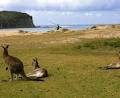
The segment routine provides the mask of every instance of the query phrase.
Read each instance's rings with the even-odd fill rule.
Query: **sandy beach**
[[[41,35],[45,33],[49,33],[47,34],[54,33],[78,33],[78,35],[71,39],[76,39],[74,40],[78,39],[77,40],[81,38],[109,38],[116,37],[120,37],[120,25],[105,25],[101,26],[96,26],[95,28],[91,28],[84,30],[74,30],[76,31],[72,30],[66,30],[62,29],[58,31],[43,32],[29,32],[21,31],[23,32],[15,30],[13,31],[9,30],[11,31],[8,30],[7,32],[7,30],[3,31],[1,29],[0,33],[0,37],[16,36],[20,36],[35,35]]]
[[[95,28],[88,29],[84,30],[78,30],[72,31],[74,30],[70,31],[72,30],[66,30],[64,31],[63,29],[58,31],[53,31],[49,32],[50,33],[59,33],[57,32],[65,33],[69,33],[74,32],[75,33],[79,33],[79,35],[75,37],[78,38],[107,38],[116,37],[120,37],[120,26],[119,25],[109,26],[105,26],[107,25],[103,26],[98,26]],[[34,35],[42,35],[44,33],[48,33],[48,32],[26,32],[22,31],[24,32],[17,31],[17,30],[12,32],[11,30],[10,32],[6,30],[7,31],[0,31],[0,37],[13,36],[19,36]]]
[[[11,32],[7,31],[0,31],[0,37],[4,37],[13,36],[20,36],[33,35],[39,35],[44,34],[42,32],[38,33],[39,32],[25,32],[13,31],[14,32],[10,31]]]

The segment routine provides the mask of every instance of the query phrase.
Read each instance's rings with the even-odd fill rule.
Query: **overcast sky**
[[[120,0],[0,0],[0,9],[1,11],[5,10],[26,12],[31,15],[33,16],[33,18],[35,25],[48,24],[54,24],[52,23],[60,24],[104,24],[120,23]]]

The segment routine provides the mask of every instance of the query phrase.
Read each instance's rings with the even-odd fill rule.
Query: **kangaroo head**
[[[4,52],[3,54],[6,55],[8,55],[8,51],[9,45],[4,45],[6,46],[0,46],[3,48]]]
[[[2,48],[4,49],[8,49],[9,47],[9,45],[4,45],[6,46],[1,45]]]
[[[32,64],[34,67],[34,69],[39,68],[41,68],[39,66],[38,59],[37,58],[33,58],[33,60]]]

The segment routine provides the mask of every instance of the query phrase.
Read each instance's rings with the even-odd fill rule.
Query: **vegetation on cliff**
[[[25,28],[34,27],[33,20],[32,21],[32,16],[28,15],[29,14],[19,12],[11,11],[1,11],[0,14],[0,28]]]

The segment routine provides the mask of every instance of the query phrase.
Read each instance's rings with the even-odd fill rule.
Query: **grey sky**
[[[120,0],[1,0],[0,3],[0,10],[12,10],[17,11],[26,12],[33,16],[34,22],[36,25],[43,24],[51,24],[51,21],[56,22],[54,23],[67,24],[90,24],[99,23],[119,23],[120,21],[120,17],[119,19],[120,13]]]

